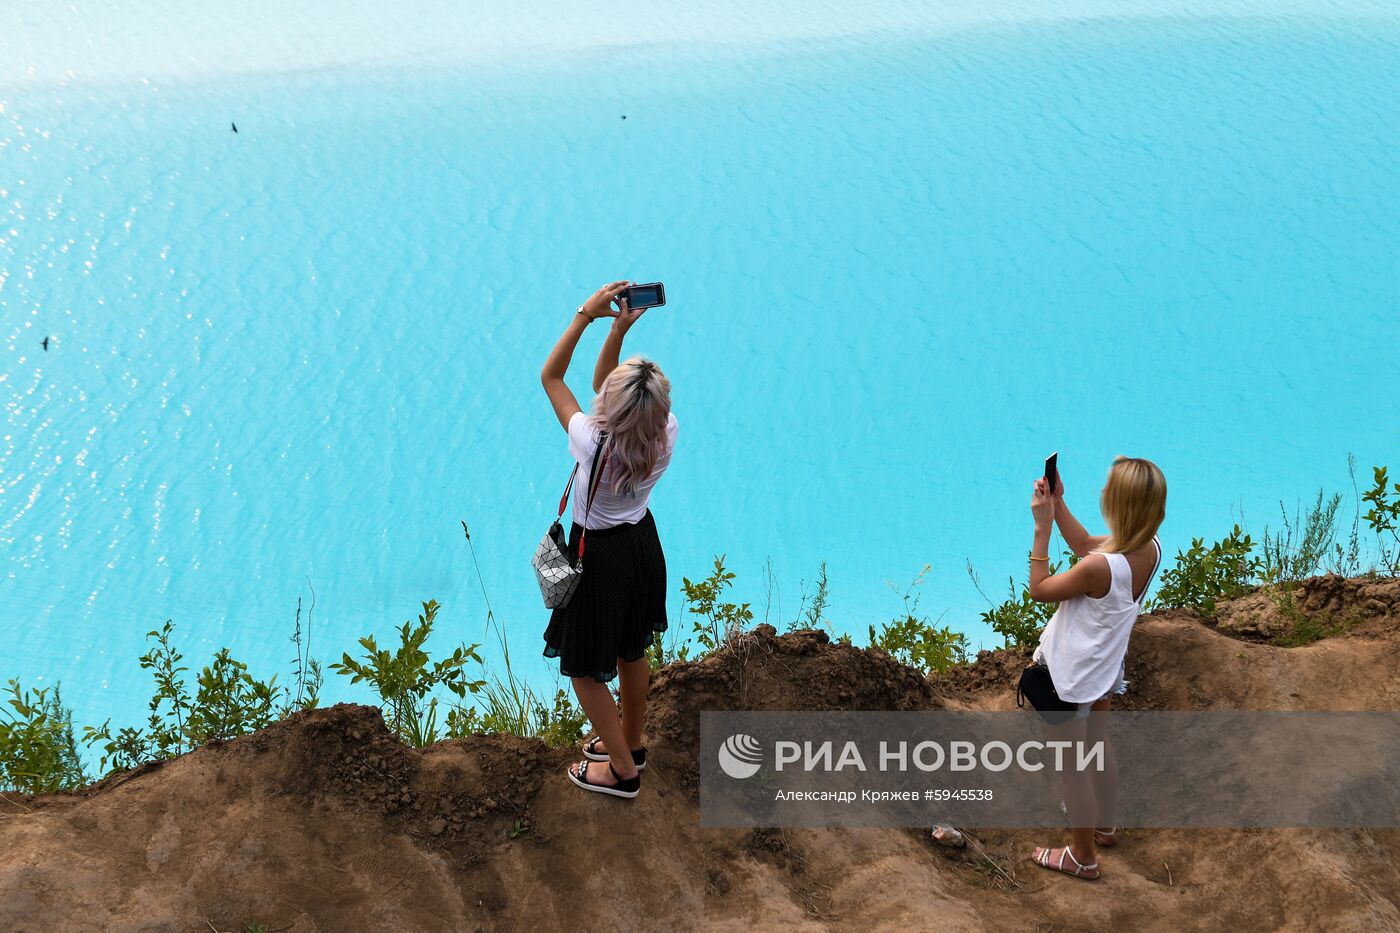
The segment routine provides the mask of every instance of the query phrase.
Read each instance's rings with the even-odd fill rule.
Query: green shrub
[[[151,671],[156,687],[148,706],[150,713],[145,727],[123,727],[114,736],[110,729],[110,718],[98,727],[84,727],[84,741],[89,747],[100,744],[102,748],[99,771],[123,771],[150,761],[171,758],[188,750],[186,728],[190,710],[190,701],[182,676],[188,669],[180,664],[184,657],[170,644],[172,622],[168,619],[161,628],[147,633],[147,639],[156,643],[138,660],[142,669]]]
[[[1400,482],[1390,483],[1387,466],[1374,467],[1374,484],[1362,495],[1362,499],[1369,507],[1363,517],[1376,536],[1380,565],[1383,572],[1390,574],[1400,574]]]
[[[436,741],[436,699],[429,700],[427,695],[441,687],[461,699],[469,692],[475,694],[485,685],[484,681],[469,680],[464,669],[469,661],[482,662],[474,646],[459,645],[446,659],[433,663],[423,648],[432,631],[439,605],[431,600],[424,603],[416,625],[408,620],[399,628],[400,644],[394,652],[379,648],[373,636],[362,637],[359,642],[365,652],[360,661],[344,653],[341,661],[330,665],[331,669],[350,678],[352,684],[364,681],[370,684],[378,695],[390,729],[405,742],[421,745]]]
[[[155,644],[138,660],[142,669],[151,671],[156,687],[149,705],[150,714],[145,727],[125,727],[112,734],[110,718],[98,727],[84,727],[84,744],[101,746],[100,771],[123,771],[147,762],[172,758],[213,740],[224,740],[263,728],[276,718],[274,708],[279,691],[275,676],[268,682],[257,681],[247,672],[247,665],[232,658],[226,647],[199,673],[194,701],[190,699],[184,676],[189,669],[182,665],[183,655],[171,645],[172,622],[168,619],[162,627],[146,634]]]
[[[989,609],[981,614],[981,621],[1003,638],[1004,646],[1014,650],[1021,650],[1034,647],[1038,644],[1041,633],[1057,608],[1056,604],[1040,602],[1031,598],[1027,584],[1018,585],[1014,578],[1008,578],[1009,597],[999,604],[991,605]],[[1057,572],[1057,566],[1051,566],[1051,573]]]
[[[713,652],[741,632],[754,617],[749,603],[736,604],[719,601],[725,590],[732,587],[735,574],[725,568],[725,555],[715,557],[713,570],[710,576],[698,582],[683,577],[683,592],[687,611],[697,617],[693,622],[692,633],[704,653]]]
[[[278,692],[275,675],[268,683],[255,680],[247,671],[247,665],[230,657],[229,649],[224,648],[216,654],[211,665],[201,670],[194,702],[190,709],[187,734],[192,747],[214,740],[225,740],[264,728],[275,719],[274,703]]]
[[[831,625],[825,614],[830,597],[826,562],[823,561],[819,566],[814,589],[810,597],[806,591],[806,582],[804,580],[798,615],[787,626],[788,631],[824,629],[831,629]]]
[[[1031,598],[1027,583],[1018,584],[1015,578],[1008,578],[1008,597],[1000,603],[993,603],[984,590],[970,562],[967,566],[967,573],[977,591],[988,604],[989,609],[980,614],[980,620],[1002,638],[1004,647],[1014,650],[1023,650],[1037,646],[1042,631],[1054,614],[1058,604],[1041,602]],[[1069,551],[1064,551],[1069,566],[1076,565],[1081,558]],[[1060,572],[1060,563],[1051,563],[1046,567],[1050,575]]]
[[[667,633],[656,633],[648,653],[649,667],[653,673],[670,663],[689,661],[690,645],[676,634],[674,629],[669,629],[670,637],[669,642],[665,637]]]
[[[1195,538],[1187,551],[1177,553],[1174,565],[1163,572],[1161,586],[1151,604],[1152,608],[1197,608],[1206,616],[1214,615],[1216,601],[1237,597],[1252,590],[1262,570],[1262,560],[1253,555],[1254,543],[1236,524],[1228,536],[1206,548],[1203,538]]]
[[[0,706],[0,790],[13,790],[29,794],[39,794],[71,789],[83,785],[86,779],[78,753],[70,711],[63,706],[58,685],[33,692],[22,689],[19,680],[11,679],[8,683],[7,710]]]
[[[902,601],[902,611],[899,616],[881,626],[878,633],[874,625],[869,627],[870,646],[882,650],[901,663],[919,670],[926,674],[945,671],[968,660],[968,641],[965,635],[939,625],[918,610],[921,594],[917,592],[930,568],[926,565],[902,593],[890,584]]]
[[[1262,536],[1259,572],[1264,582],[1273,584],[1297,581],[1315,575],[1333,549],[1337,516],[1343,498],[1339,493],[1327,498],[1320,489],[1313,504],[1303,514],[1296,509],[1291,520],[1282,502],[1280,507],[1283,529],[1275,535],[1266,528]]]

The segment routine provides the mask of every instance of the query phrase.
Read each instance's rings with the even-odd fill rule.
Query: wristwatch
[[[581,304],[576,308],[576,313],[585,317],[585,319],[591,322],[593,318],[585,312],[583,304]]]

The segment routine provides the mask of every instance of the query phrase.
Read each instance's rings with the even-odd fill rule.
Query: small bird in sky
[[[625,114],[621,116],[622,121],[627,119],[627,117]]]
[[[238,129],[236,125],[236,123],[231,122],[231,126],[232,130],[235,134],[238,133]]]
[[[49,347],[50,338],[46,336],[41,343],[42,347],[46,353],[48,351]]]

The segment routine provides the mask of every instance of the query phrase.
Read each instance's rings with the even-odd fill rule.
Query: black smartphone
[[[662,306],[666,304],[664,284],[659,282],[647,284],[628,286],[617,298],[625,298],[629,309],[634,310]]]
[[[1049,495],[1054,496],[1058,480],[1057,462],[1058,452],[1054,452],[1045,460],[1044,477],[1047,483]]]

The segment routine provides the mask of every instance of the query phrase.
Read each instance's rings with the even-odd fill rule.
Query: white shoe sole
[[[571,770],[567,774],[570,780],[577,786],[586,791],[609,795],[627,799],[631,799],[639,796],[639,790],[633,791],[624,791],[615,787],[596,785],[581,780],[574,775]]]
[[[582,753],[584,757],[591,761],[598,762],[610,762],[611,759],[609,755],[590,752],[585,749]],[[639,772],[646,769],[646,763],[637,764],[633,763]]]

